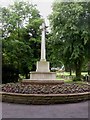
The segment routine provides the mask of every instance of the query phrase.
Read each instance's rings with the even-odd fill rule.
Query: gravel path
[[[70,104],[66,104],[52,105],[30,105],[16,104],[6,103],[2,103],[2,114],[3,118],[88,118],[88,109],[90,106],[89,107],[90,101],[85,101],[87,102],[82,102]]]

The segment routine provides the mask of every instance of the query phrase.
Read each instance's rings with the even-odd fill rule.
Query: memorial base
[[[64,84],[64,80],[55,80],[57,79],[53,80],[55,79],[51,80],[46,79],[48,80],[42,80],[38,79],[40,80],[35,79],[37,80],[33,79],[32,80],[30,79],[24,79],[23,81],[22,79],[22,83],[26,84],[29,85],[27,84],[36,85],[55,85]]]
[[[31,72],[30,75],[30,79],[33,80],[52,80],[56,79],[56,73],[54,72]]]

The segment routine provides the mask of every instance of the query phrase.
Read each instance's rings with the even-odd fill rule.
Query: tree
[[[2,72],[3,81],[4,83],[5,79],[8,79],[7,82],[12,81],[13,81],[14,76],[15,77],[14,74],[17,74],[18,77],[16,77],[17,80],[19,76],[19,74],[25,76],[27,79],[29,76],[29,72],[34,69],[36,69],[32,67],[35,66],[36,63],[35,62],[39,59],[40,51],[40,37],[41,31],[39,28],[43,20],[42,20],[39,12],[36,8],[36,6],[25,2],[15,2],[14,5],[10,6],[7,8],[0,8],[0,12],[1,18],[0,17],[1,22],[0,23],[2,26],[1,30],[2,36],[1,40],[3,45],[2,48],[3,55],[2,53],[2,65],[3,73]],[[5,73],[9,74],[9,76],[7,76]],[[10,72],[8,73],[9,68],[10,68]],[[12,76],[11,78],[9,77]],[[6,77],[4,76],[6,75]]]
[[[64,64],[68,64],[68,65],[73,67],[74,70],[75,68],[76,73],[76,77],[79,78],[81,77],[81,72],[84,59],[88,56],[85,55],[86,51],[87,44],[90,40],[90,31],[89,33],[90,27],[90,23],[89,25],[90,17],[90,10],[89,5],[90,7],[90,2],[56,2],[53,5],[53,11],[49,18],[51,26],[52,33],[53,35],[54,45],[56,45],[58,49],[57,54],[61,51],[62,52],[58,54],[61,54]],[[61,48],[57,45],[61,44],[62,48]]]

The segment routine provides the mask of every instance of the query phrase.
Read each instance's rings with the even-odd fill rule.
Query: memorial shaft
[[[42,25],[42,32],[41,45],[41,60],[39,61],[46,61],[46,55],[45,42],[45,35],[46,29],[45,22],[43,22]]]

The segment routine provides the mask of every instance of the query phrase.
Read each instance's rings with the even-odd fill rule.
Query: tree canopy
[[[14,74],[17,76],[16,79],[19,77],[19,74],[22,75],[26,76],[28,79],[30,70],[35,70],[35,66],[36,62],[39,58],[40,54],[40,43],[41,37],[40,39],[41,34],[41,30],[39,28],[43,20],[40,15],[40,14],[35,5],[30,4],[25,2],[15,2],[14,5],[10,5],[8,8],[4,7],[0,8],[0,16],[1,14],[0,21],[1,26],[2,24],[1,32],[2,38],[1,36],[2,44],[2,75],[3,81],[1,82],[5,82],[7,78],[7,82],[11,80],[12,82],[15,77]]]
[[[53,10],[50,16],[49,17],[51,27],[52,37],[53,44],[55,48],[53,52],[56,59],[57,57],[63,61],[64,65],[70,65],[68,66],[76,71],[76,77],[80,78],[81,74],[82,65],[85,59],[88,58],[89,58],[88,60],[90,60],[89,55],[89,52],[85,53],[90,50],[89,46],[90,38],[90,2],[54,2],[53,5]]]

